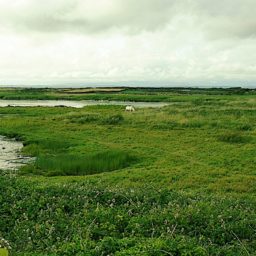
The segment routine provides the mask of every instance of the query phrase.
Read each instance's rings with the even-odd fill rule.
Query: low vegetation
[[[3,171],[0,178],[0,236],[7,240],[12,248],[12,255],[40,256],[47,255],[120,255],[187,255],[255,255],[256,251],[256,161],[255,157],[256,141],[256,99],[253,91],[241,90],[215,90],[182,92],[178,91],[138,90],[127,89],[118,92],[96,93],[102,97],[151,98],[175,101],[167,107],[138,109],[132,113],[125,112],[123,106],[90,106],[80,109],[62,107],[0,108],[0,134],[23,141],[24,145],[22,154],[37,157],[33,163],[22,168],[15,177]],[[37,91],[33,90],[29,93],[42,97],[46,95],[60,95],[62,91]],[[73,95],[69,92],[65,97],[91,97],[95,94]],[[10,92],[11,97],[15,94],[15,90]]]
[[[192,101],[196,104],[201,104],[201,102],[205,102],[205,104],[211,104],[211,102],[221,100],[225,96],[234,97],[236,98],[241,96],[256,95],[256,89],[245,89],[238,87],[224,89],[220,88],[211,88],[207,89],[193,88],[136,88],[123,87],[117,88],[115,87],[111,88],[64,89],[52,89],[48,88],[44,89],[26,88],[0,88],[0,99],[12,99],[17,100],[22,99],[43,100],[56,100],[60,99],[69,100],[103,100],[134,101],[159,102],[163,101],[170,102],[183,102]]]
[[[22,171],[25,173],[31,173],[45,175],[50,176],[73,175],[87,175],[116,170],[121,169],[128,166],[133,162],[134,162],[135,158],[131,156],[124,152],[112,151],[106,151],[108,152],[95,153],[97,154],[76,155],[62,154],[55,156],[38,156],[34,164],[27,166],[23,167]]]
[[[17,255],[139,255],[217,255],[246,255],[254,253],[256,237],[255,230],[256,209],[255,202],[249,198],[240,198],[224,196],[213,196],[209,194],[193,194],[171,191],[167,189],[145,184],[139,188],[123,188],[119,186],[110,186],[101,182],[101,180],[68,182],[59,182],[59,184],[38,186],[33,183],[24,180],[1,177],[0,184],[1,195],[5,195],[1,200],[1,214],[6,217],[0,219],[1,231],[8,240],[12,241],[13,251],[22,251]],[[10,200],[13,204],[10,209]]]

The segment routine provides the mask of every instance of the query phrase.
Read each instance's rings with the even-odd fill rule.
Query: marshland
[[[33,160],[17,168],[16,175],[9,175],[7,166],[1,166],[0,193],[0,235],[10,242],[12,255],[212,255],[255,255],[256,247],[256,91],[239,88],[221,89],[147,88],[91,89],[17,89],[1,88],[0,93],[0,100],[72,100],[78,102],[82,100],[107,100],[137,102],[163,102],[171,103],[158,107],[147,107],[135,108],[135,112],[126,112],[124,105],[91,105],[78,108],[61,106],[51,107],[29,106],[8,106],[0,108],[0,135],[22,144],[19,150],[20,154]]]

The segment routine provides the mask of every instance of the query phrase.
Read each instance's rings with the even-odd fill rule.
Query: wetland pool
[[[79,101],[59,100],[0,100],[0,107],[35,107],[39,106],[46,107],[58,107],[62,106],[65,107],[82,108],[86,106],[101,105],[119,105],[124,106],[131,105],[135,107],[136,108],[145,108],[150,107],[157,108],[166,106],[170,104],[171,103],[161,102],[141,102],[119,101],[111,101],[87,100]]]
[[[28,163],[33,159],[29,157],[25,157],[21,155],[21,150],[23,146],[23,143],[14,139],[9,139],[3,136],[0,136],[0,170],[16,170],[22,166]]]

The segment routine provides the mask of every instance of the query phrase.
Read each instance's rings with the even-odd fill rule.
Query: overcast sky
[[[55,85],[76,84],[84,85],[110,83],[124,85],[140,84],[145,85],[185,85],[224,86],[231,85],[251,86],[256,85],[256,0],[103,0],[0,0],[0,85],[30,85],[35,84],[42,85]]]

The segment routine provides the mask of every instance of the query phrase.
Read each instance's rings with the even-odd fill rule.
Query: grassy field
[[[125,112],[123,106],[90,106],[80,109],[61,107],[52,108],[42,107],[33,107],[29,108],[13,107],[0,108],[0,134],[20,140],[24,142],[23,154],[36,157],[36,162],[22,168],[16,177],[1,173],[0,186],[0,236],[9,241],[12,247],[12,255],[125,255],[153,255],[256,255],[256,98],[255,91],[236,89],[223,90],[219,89],[186,91],[181,89],[169,90],[129,89],[111,92],[97,93],[65,94],[62,90],[28,90],[0,89],[0,99],[101,99],[157,101],[166,101],[174,103],[163,108],[151,108],[139,109],[132,113]]]
[[[189,88],[146,88],[112,87],[108,88],[101,88],[59,89],[41,88],[43,89],[27,88],[0,88],[0,99],[14,99],[53,100],[63,99],[66,100],[118,100],[144,101],[159,102],[163,101],[170,102],[180,102],[208,100],[208,101],[222,99],[222,96],[229,96],[229,98],[239,96],[256,96],[256,89],[229,88],[227,89],[215,88],[211,89]]]

